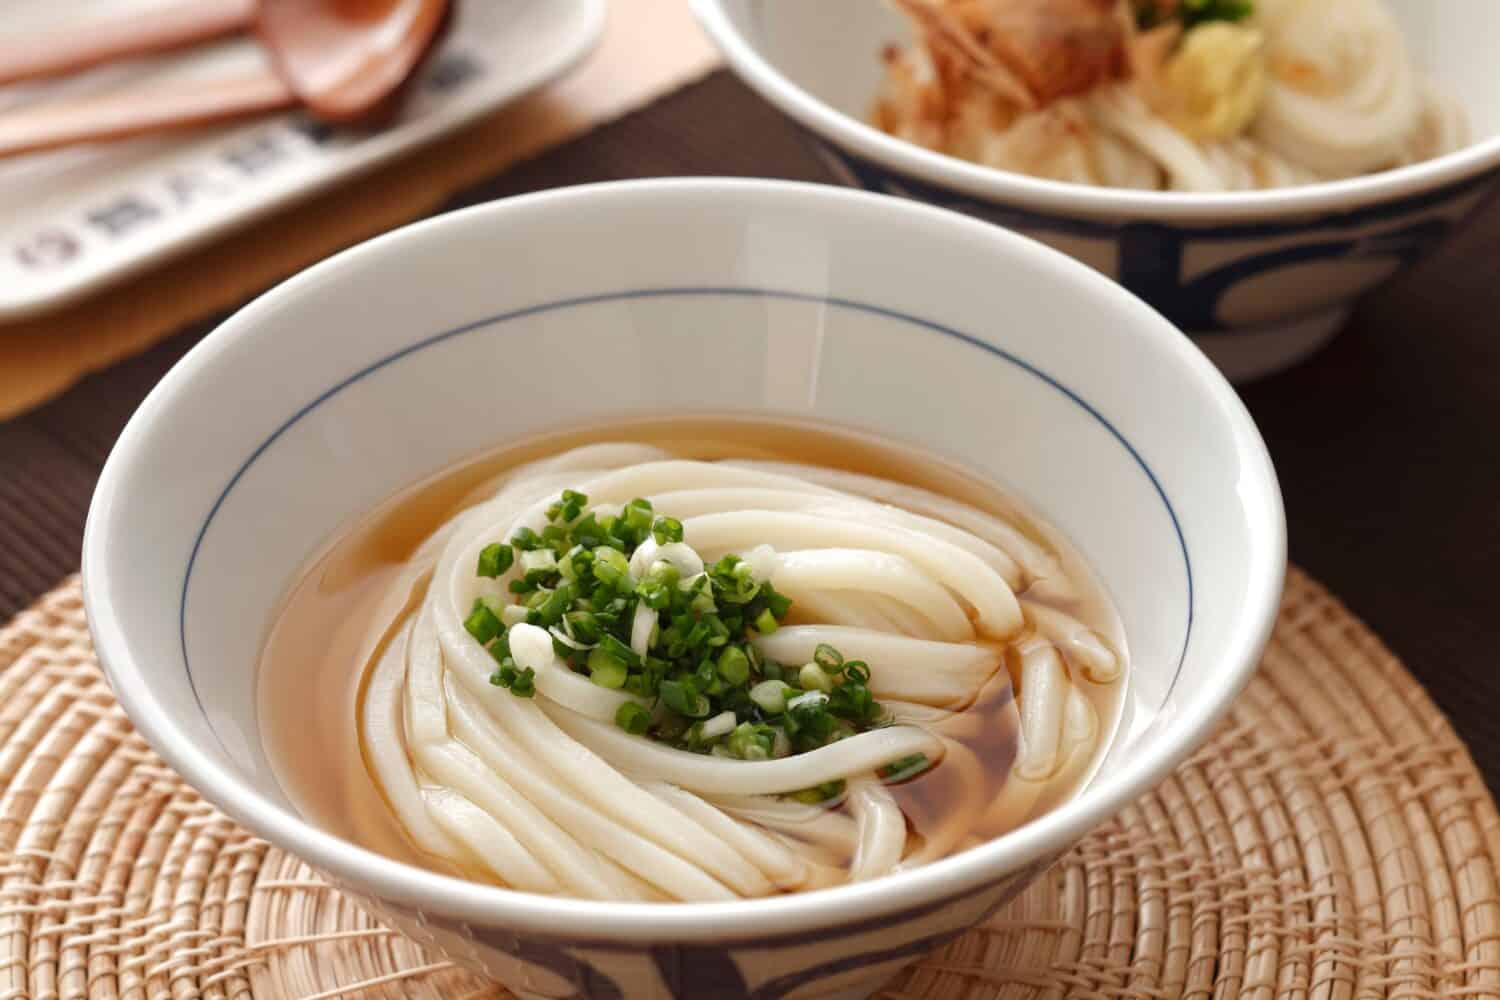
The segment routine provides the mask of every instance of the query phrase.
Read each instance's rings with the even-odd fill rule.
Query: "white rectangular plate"
[[[457,0],[457,15],[449,35],[417,79],[397,122],[381,131],[361,133],[325,128],[302,112],[260,117],[235,125],[0,160],[0,322],[46,311],[459,127],[564,73],[600,40],[605,22],[605,0]],[[105,67],[71,78],[0,87],[0,111],[154,80],[209,79],[254,64],[265,57],[255,41],[241,37],[163,58]],[[45,30],[124,12],[147,16],[159,0],[113,0],[60,4],[55,0],[3,0],[6,32]]]

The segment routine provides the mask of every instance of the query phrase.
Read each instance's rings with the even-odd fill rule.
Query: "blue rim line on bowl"
[[[1490,186],[1490,199],[1500,198],[1500,168],[1402,199],[1306,218],[1272,222],[1244,222],[1227,225],[1172,225],[1155,221],[1110,222],[1035,212],[1017,204],[986,201],[927,182],[840,149],[804,127],[799,127],[809,145],[844,182],[870,191],[918,200],[964,212],[989,222],[1032,234],[1050,234],[1115,242],[1121,286],[1153,303],[1172,323],[1194,335],[1210,334],[1244,336],[1262,332],[1253,326],[1239,327],[1220,320],[1219,305],[1225,295],[1242,282],[1297,264],[1328,260],[1391,259],[1414,265],[1462,226],[1444,217],[1429,217],[1376,232],[1344,233],[1450,204]],[[1186,279],[1182,265],[1191,243],[1230,243],[1253,239],[1282,239],[1318,232],[1327,234],[1316,242],[1295,243],[1233,260]],[[1287,314],[1291,320],[1327,312],[1325,304]],[[1470,220],[1480,213],[1477,207],[1468,213]]]
[[[84,540],[84,597],[107,677],[130,716],[166,762],[197,788],[211,789],[213,801],[233,818],[329,874],[398,905],[438,906],[456,919],[497,921],[528,935],[641,942],[669,939],[681,944],[779,933],[790,926],[807,928],[846,923],[852,910],[863,919],[946,903],[999,877],[1052,861],[1056,844],[1075,842],[1111,812],[1167,775],[1187,747],[1205,740],[1254,665],[1246,651],[1235,655],[1236,682],[1221,701],[1192,703],[1172,721],[1176,739],[1126,762],[1106,790],[1095,787],[1007,836],[956,856],[875,881],[793,896],[726,903],[643,904],[587,901],[523,894],[427,872],[358,847],[266,802],[236,774],[180,736],[178,723],[146,684],[107,593],[89,567],[110,563],[107,505],[91,507]],[[931,206],[826,185],[722,178],[690,178],[593,184],[532,194],[462,210],[407,226],[340,253],[285,282],[276,292],[252,302],[192,349],[147,397],[120,437],[100,479],[99,494],[109,496],[148,436],[150,424],[200,368],[214,364],[238,334],[276,312],[285,296],[307,293],[366,258],[376,258],[449,227],[460,229],[488,216],[545,209],[558,202],[585,208],[616,198],[762,198],[814,202],[905,217],[911,224],[939,225],[1013,254],[1023,247],[1033,266],[1090,288],[1092,294],[1140,321],[1141,337],[1163,349],[1165,360],[1201,381],[1209,405],[1221,412],[1255,468],[1256,489],[1244,497],[1260,557],[1244,567],[1250,600],[1225,641],[1226,650],[1259,650],[1271,633],[1285,569],[1285,520],[1273,467],[1243,403],[1206,357],[1141,301],[1076,260],[986,223]]]
[[[977,214],[988,213],[996,223],[1032,230],[1098,238],[1127,236],[1136,230],[1161,228],[1174,233],[1190,233],[1194,239],[1210,241],[1233,241],[1264,236],[1293,235],[1325,229],[1351,229],[1444,204],[1487,186],[1500,177],[1500,166],[1437,188],[1418,192],[1400,199],[1275,222],[1202,223],[1177,227],[1141,222],[1118,222],[1067,217],[1030,211],[1022,207],[969,198],[916,177],[830,147],[826,140],[802,127],[798,130],[823,154],[835,156],[867,190],[901,195],[886,185],[894,183],[934,204],[965,208]]]
[[[1182,554],[1187,592],[1183,639],[1172,678],[1163,697],[1169,697],[1178,680],[1187,654],[1193,625],[1194,599],[1192,565],[1186,541],[1175,509],[1160,482],[1137,448],[1094,406],[1056,378],[1009,351],[948,326],[896,310],[847,299],[763,288],[719,287],[681,287],[597,293],[528,306],[463,324],[427,337],[371,363],[335,384],[301,407],[262,442],[239,467],[211,507],[197,533],[183,575],[178,621],[180,645],[188,684],[201,709],[206,712],[193,679],[187,647],[187,604],[192,574],[200,547],[219,509],[245,473],[287,430],[338,393],[391,364],[448,340],[522,318],[583,305],[661,297],[744,297],[787,300],[831,306],[893,319],[953,338],[997,356],[1045,383],[1084,410],[1110,433],[1127,451],[1150,482],[1170,518]]]

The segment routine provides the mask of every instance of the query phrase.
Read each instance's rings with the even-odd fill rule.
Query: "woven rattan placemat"
[[[1126,809],[986,925],[924,960],[885,993],[886,998],[1227,998],[1500,997],[1500,817],[1465,749],[1418,685],[1366,629],[1314,582],[1293,571],[1274,638],[1256,677],[1212,741],[1158,788]],[[504,995],[379,926],[293,858],[240,830],[181,782],[135,734],[101,678],[88,641],[77,580],[69,580],[0,632],[0,1000],[171,998],[479,997]]]

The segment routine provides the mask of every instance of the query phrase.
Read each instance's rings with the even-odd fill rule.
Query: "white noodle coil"
[[[1255,102],[1244,131],[1227,138],[1194,138],[1142,98],[1162,86],[1160,69],[1146,79],[1107,80],[1081,94],[1036,107],[1022,106],[985,83],[981,74],[938,73],[931,51],[942,48],[919,18],[913,22],[919,41],[899,49],[888,60],[874,115],[877,126],[905,140],[983,165],[1052,180],[1112,188],[1212,193],[1278,188],[1358,176],[1440,156],[1468,144],[1470,133],[1466,112],[1415,68],[1398,24],[1382,0],[1256,0],[1245,26],[1259,33],[1264,93],[1231,91],[1224,97]],[[956,0],[934,0],[936,8],[965,6]]]
[[[422,561],[402,577],[407,586],[430,572],[426,596],[377,661],[364,693],[361,729],[372,771],[401,824],[420,850],[519,890],[602,899],[713,900],[754,897],[874,878],[956,849],[1012,780],[988,773],[969,743],[999,737],[1029,776],[1060,770],[1098,726],[1076,706],[1065,670],[1052,670],[1041,684],[1038,712],[1018,712],[1003,661],[1007,641],[1057,651],[1030,623],[1018,590],[1045,583],[1049,593],[1070,593],[1068,577],[1055,555],[1007,521],[933,494],[883,480],[792,465],[688,461],[643,445],[592,445],[514,470],[488,485],[495,492],[455,518],[422,549]],[[627,701],[652,710],[653,701],[596,685],[558,656],[548,630],[518,622],[507,635],[511,656],[534,674],[535,697],[522,699],[490,684],[496,660],[463,626],[474,603],[509,604],[517,567],[492,580],[475,574],[479,554],[488,544],[547,526],[546,509],[565,487],[587,494],[592,507],[617,511],[638,496],[684,523],[684,542],[641,544],[629,566],[636,579],[664,561],[690,580],[721,555],[733,553],[795,602],[789,624],[754,640],[761,655],[797,670],[825,643],[870,665],[872,692],[889,707],[889,724],[795,755],[752,761],[681,750],[622,730],[613,719]],[[935,837],[911,836],[897,796],[881,777],[884,768],[919,756],[975,792]],[[1098,673],[1118,664],[1115,654],[1081,623],[1050,607],[1047,631],[1068,655]],[[846,790],[835,800],[810,805],[790,794],[839,781]],[[655,612],[635,617],[630,638],[636,653],[652,640]]]

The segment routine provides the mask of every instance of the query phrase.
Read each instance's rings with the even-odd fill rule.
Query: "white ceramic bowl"
[[[412,226],[341,254],[261,297],[205,339],[155,388],[123,433],[97,487],[84,544],[85,595],[95,641],[113,687],[141,733],[188,780],[238,821],[317,867],[403,930],[530,996],[776,998],[815,984],[826,996],[863,997],[919,954],[974,925],[1086,833],[1162,776],[1202,740],[1252,669],[1275,614],[1284,566],[1284,521],[1273,470],[1255,428],[1228,383],[1186,339],[1119,286],[1043,246],[952,212],[831,186],[681,179],[581,187],[489,204]],[[566,422],[689,408],[811,415],[925,447],[1011,485],[1083,547],[1120,607],[1133,657],[1129,718],[1097,780],[1077,799],[1001,840],[919,870],[836,890],[736,904],[610,904],[525,895],[443,877],[378,856],[312,826],[288,807],[263,755],[255,710],[256,659],[279,601],[304,561],[343,524],[407,485],[500,442]]]
[[[1231,379],[1248,379],[1287,367],[1319,348],[1344,324],[1357,298],[1425,255],[1500,186],[1500,89],[1495,86],[1494,51],[1500,35],[1500,5],[1490,0],[1385,0],[1399,17],[1416,62],[1467,104],[1477,142],[1465,149],[1423,164],[1351,180],[1283,190],[1213,195],[1113,190],[1042,180],[961,161],[886,135],[865,122],[883,71],[877,56],[884,44],[909,37],[907,22],[887,4],[866,0],[692,0],[699,18],[738,74],[755,90],[801,125],[844,183],[955,208],[1040,239],[1120,281],[1191,335]]]

